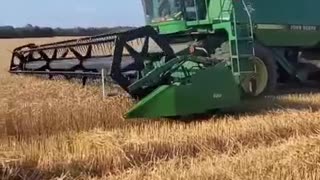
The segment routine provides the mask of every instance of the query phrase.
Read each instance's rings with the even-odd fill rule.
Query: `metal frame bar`
[[[167,61],[175,57],[174,52],[166,38],[162,38],[154,28],[150,26],[147,26],[116,34],[104,35],[76,40],[66,41],[42,45],[38,46],[34,44],[29,44],[16,48],[13,53],[9,72],[16,74],[30,74],[47,75],[51,78],[56,75],[62,75],[67,78],[74,77],[82,78],[84,86],[85,85],[88,77],[99,78],[106,75],[103,69],[103,73],[99,72],[102,67],[98,69],[89,69],[83,66],[84,61],[94,57],[102,58],[105,57],[113,57],[110,59],[111,63],[110,74],[108,74],[112,79],[115,82],[126,91],[134,98],[140,98],[146,94],[145,90],[141,89],[132,92],[128,90],[128,87],[136,81],[142,78],[142,72],[144,68],[144,61],[148,59],[147,57],[149,52],[149,40],[151,39],[161,48],[161,56],[165,56]],[[63,69],[59,69],[50,67],[51,61],[68,60],[72,59],[77,60],[77,63],[69,63],[68,66]],[[131,56],[134,62],[123,65],[123,56]],[[45,65],[38,65],[35,63],[35,67],[26,67],[30,62],[45,62]],[[134,42],[140,45],[142,42],[141,52],[137,52],[134,46]],[[130,74],[131,71],[136,72],[140,75]],[[14,62],[17,58],[20,62]]]

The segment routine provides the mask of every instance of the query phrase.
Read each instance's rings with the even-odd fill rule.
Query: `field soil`
[[[50,80],[33,77],[13,75],[7,72],[9,67],[12,50],[17,46],[32,42],[41,43],[61,40],[67,38],[40,38],[38,39],[20,39],[0,40],[0,179],[60,179],[171,179],[217,179],[221,180],[284,179],[303,180],[320,178],[320,94],[316,92],[290,92],[246,102],[239,108],[231,111],[202,118],[185,121],[168,119],[148,119],[126,120],[122,116],[134,103],[126,96],[120,95],[103,99],[100,86],[93,86],[83,87],[79,84],[61,80]]]

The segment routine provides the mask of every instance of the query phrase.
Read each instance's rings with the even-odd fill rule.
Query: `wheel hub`
[[[255,72],[251,74],[246,75],[245,74],[242,82],[242,86],[245,92],[254,96],[258,96],[262,94],[265,90],[267,86],[268,82],[268,73],[267,68],[263,61],[259,58],[257,57],[252,57],[252,60],[255,68]]]

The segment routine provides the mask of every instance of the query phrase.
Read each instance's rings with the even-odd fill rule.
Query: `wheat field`
[[[11,75],[7,73],[12,49],[16,46],[31,42],[42,43],[60,40],[64,38],[42,38],[37,39],[20,39],[0,40],[0,179],[50,179],[54,180],[81,179],[205,179],[231,180],[272,179],[320,179],[320,94],[315,92],[285,94],[245,103],[242,108],[235,111],[206,118],[190,121],[178,121],[162,119],[150,120],[126,120],[121,117],[132,105],[132,101],[125,96],[119,96],[103,99],[100,87],[89,86],[84,88],[80,85],[59,80],[52,81],[31,77]]]

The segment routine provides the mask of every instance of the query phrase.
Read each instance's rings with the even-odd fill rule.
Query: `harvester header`
[[[142,0],[146,21],[146,26],[110,34],[105,34],[72,40],[40,45],[30,44],[19,47],[14,50],[10,67],[10,73],[35,74],[47,74],[51,78],[56,75],[62,75],[68,78],[76,77],[81,78],[84,85],[89,78],[100,78],[102,69],[107,70],[109,77],[138,103],[126,114],[126,118],[150,118],[186,116],[206,113],[225,108],[238,106],[248,96],[258,97],[275,92],[277,84],[294,81],[300,83],[318,81],[320,52],[320,22],[316,17],[320,15],[315,7],[320,4],[317,0],[308,0],[304,2],[304,6],[300,7],[300,1],[257,1],[241,0],[237,1],[227,0]],[[295,14],[298,7],[301,9],[302,17],[296,18]]]

